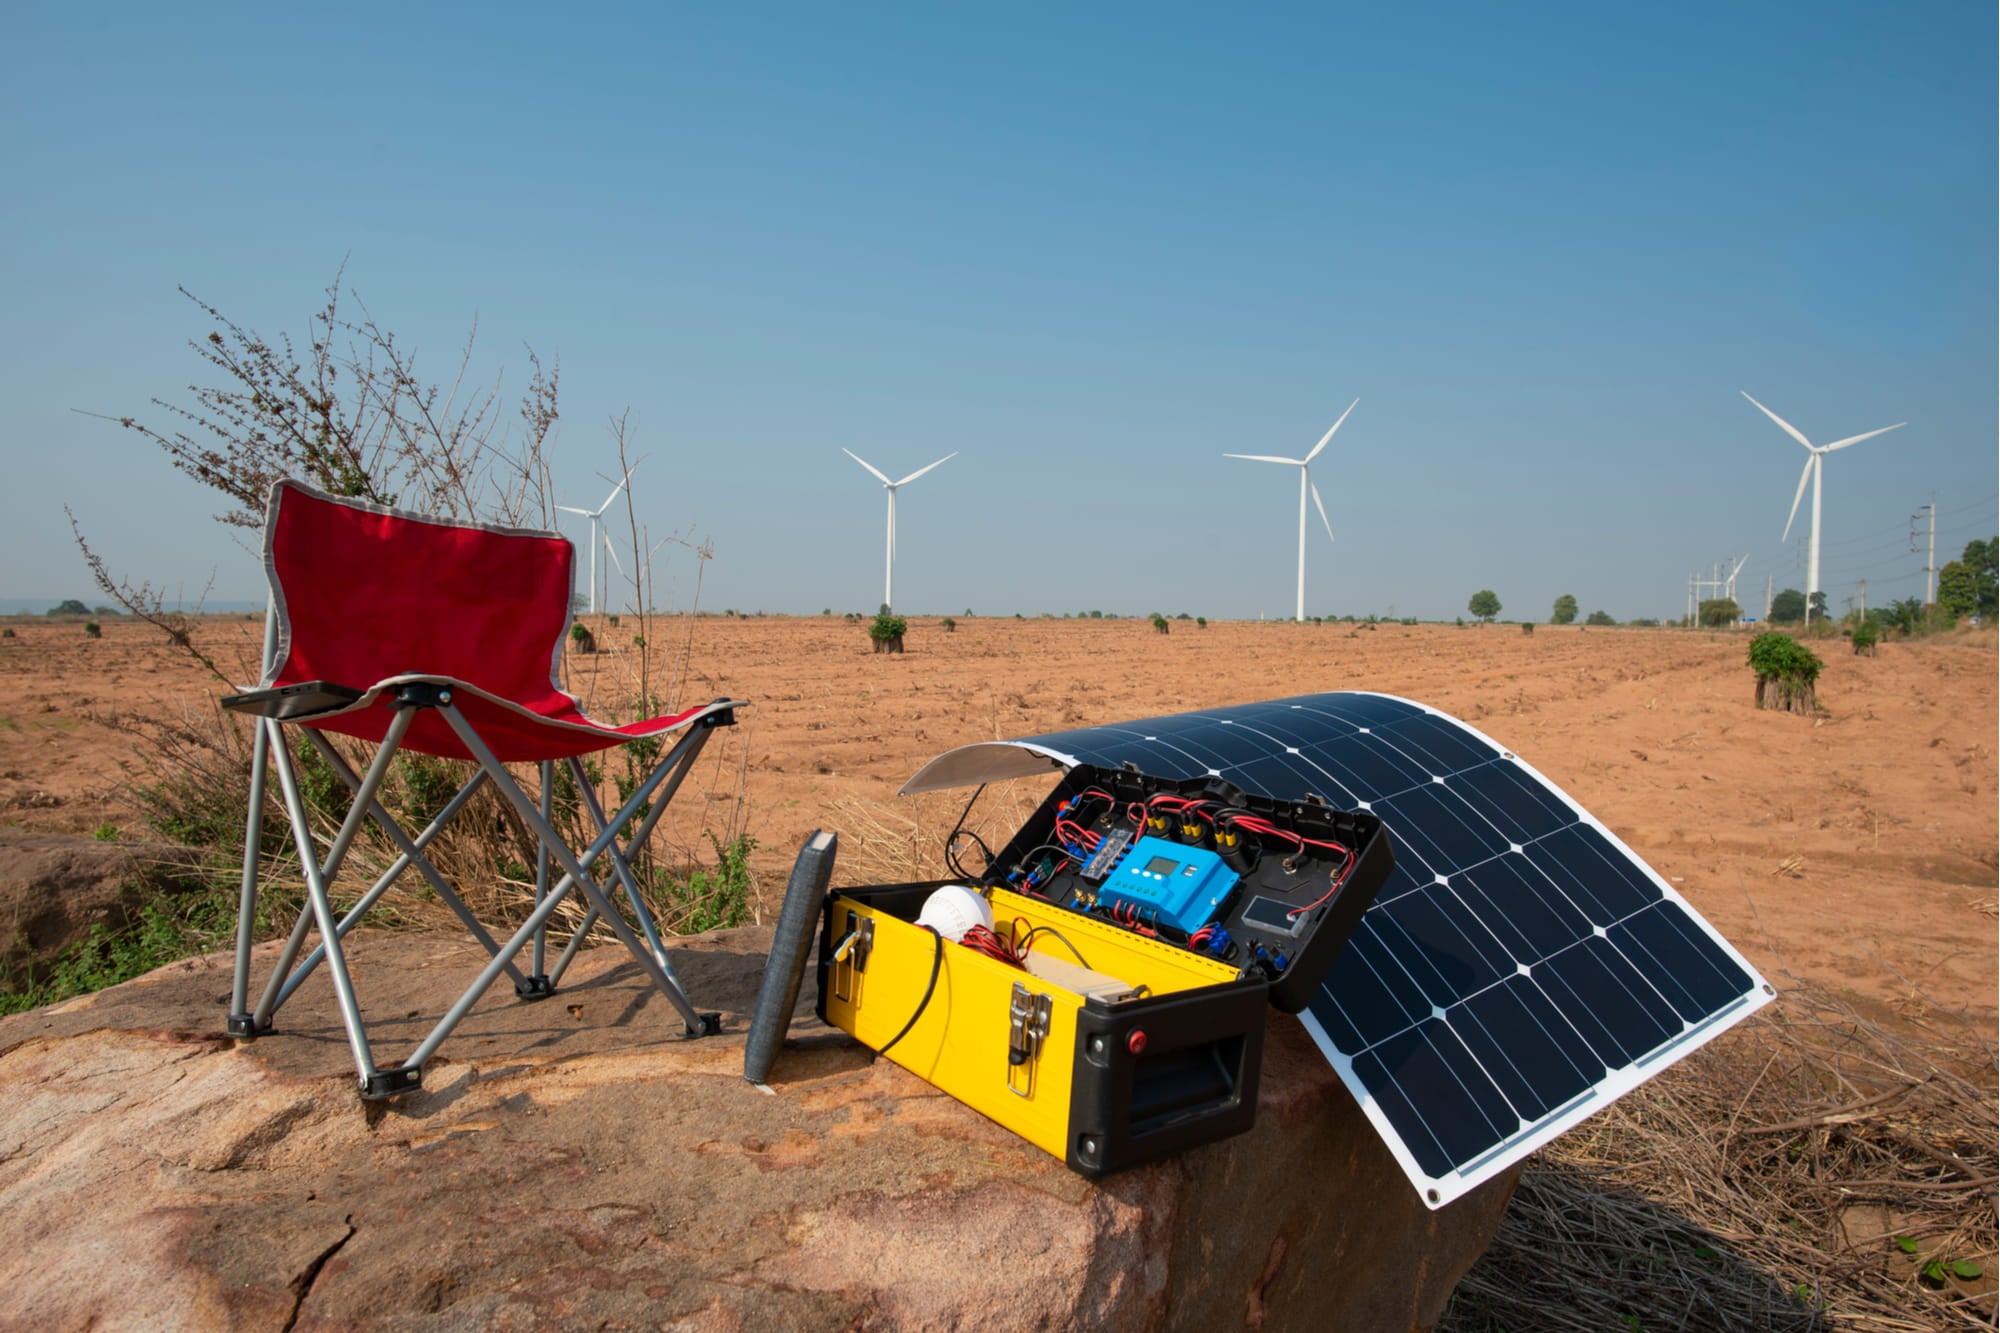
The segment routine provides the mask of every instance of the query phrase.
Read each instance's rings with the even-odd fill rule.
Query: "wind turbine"
[[[1796,428],[1744,391],[1740,391],[1744,397],[1805,448],[1809,453],[1781,542],[1786,541],[1809,481],[1812,485],[1813,497],[1808,559],[1807,624],[1811,624],[1813,595],[1821,591],[1819,583],[1821,511],[1821,484],[1824,455],[1898,428],[1908,423],[1901,423],[1843,439],[1824,446],[1815,446]]]
[[[1227,454],[1223,457],[1298,466],[1301,470],[1300,475],[1298,570],[1296,621],[1304,621],[1304,602],[1307,519],[1306,501],[1309,493],[1319,512],[1331,542],[1333,533],[1317,488],[1309,480],[1309,464],[1325,447],[1358,403],[1358,397],[1303,459],[1266,456]]]
[[[622,566],[618,562],[607,533],[603,532],[602,517],[628,484],[632,474],[644,459],[642,458],[629,466],[601,505],[595,511],[566,506],[555,506],[558,510],[584,516],[590,520],[592,526],[590,546],[591,560],[589,614],[596,615],[599,609],[599,594],[596,559],[598,547],[602,545],[613,566],[619,568],[622,577]]]
[[[845,453],[880,481],[887,491],[887,546],[885,564],[885,584],[884,605],[893,608],[893,566],[896,544],[896,493],[898,488],[911,482],[956,456],[956,451],[911,474],[893,482],[882,472],[843,446]]]

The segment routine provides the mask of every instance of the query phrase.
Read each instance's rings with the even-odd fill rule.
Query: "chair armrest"
[[[326,681],[310,681],[276,688],[246,691],[222,697],[221,705],[231,710],[279,720],[290,720],[347,707],[363,696],[366,691]]]

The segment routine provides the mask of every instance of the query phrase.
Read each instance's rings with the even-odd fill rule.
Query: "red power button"
[[[1147,1044],[1147,1036],[1144,1030],[1136,1028],[1128,1035],[1127,1044],[1128,1051],[1135,1056],[1143,1053]]]

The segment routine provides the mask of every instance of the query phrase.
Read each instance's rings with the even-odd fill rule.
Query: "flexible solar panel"
[[[1774,993],[1757,972],[1652,869],[1563,792],[1482,733],[1428,706],[1384,695],[1339,691],[964,747],[940,756],[903,787],[907,794],[1091,764],[1173,779],[1218,777],[1252,794],[1373,811],[1391,834],[1396,866],[1301,1019],[1431,1208],[1450,1202],[1760,1008]]]

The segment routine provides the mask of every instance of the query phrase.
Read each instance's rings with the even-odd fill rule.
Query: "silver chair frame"
[[[255,725],[228,1032],[249,1039],[271,1032],[276,1012],[321,964],[329,971],[364,1099],[389,1097],[421,1087],[422,1067],[503,973],[524,1001],[550,996],[596,923],[603,920],[680,1015],[689,1037],[716,1032],[720,1017],[695,1010],[678,979],[629,862],[646,842],[716,727],[734,723],[728,708],[698,718],[617,811],[607,817],[579,759],[567,761],[597,834],[580,856],[569,848],[551,825],[554,760],[539,763],[539,801],[532,799],[453,703],[450,685],[404,685],[395,699],[396,714],[364,773],[358,774],[306,717],[290,719],[353,793],[349,811],[323,855],[315,848],[293,758],[277,718],[262,716]],[[412,867],[487,951],[489,962],[415,1049],[395,1065],[377,1065],[341,942],[357,922]],[[427,857],[424,849],[487,782],[492,784],[537,839],[535,908],[505,942],[496,941]],[[424,829],[412,838],[377,799],[390,766],[419,711],[435,708],[473,757],[477,770]],[[270,770],[275,769],[308,896],[254,1009],[248,1006],[262,823]],[[345,914],[336,918],[329,890],[354,839],[369,818],[386,833],[400,854]],[[573,890],[579,890],[588,907],[552,972],[544,972],[548,921]],[[637,933],[591,871],[606,859],[638,929]],[[622,845],[616,835],[650,802],[654,803]],[[531,945],[530,971],[523,975],[514,960]],[[266,617],[266,660],[275,640],[274,618]],[[300,961],[307,934],[316,928],[320,942]]]

